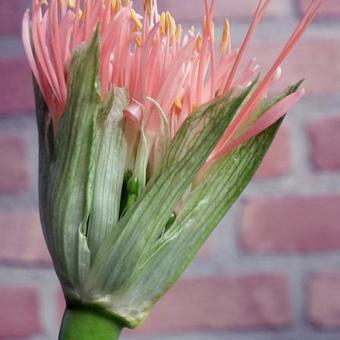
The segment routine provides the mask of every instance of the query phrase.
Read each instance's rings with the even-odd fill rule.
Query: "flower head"
[[[271,1],[260,0],[248,31],[239,49],[232,49],[229,24],[225,20],[220,44],[216,40],[213,19],[216,1],[205,0],[205,14],[202,21],[202,33],[193,28],[185,32],[169,12],[159,13],[156,0],[144,0],[144,15],[136,14],[131,1],[109,0],[33,0],[32,13],[26,12],[23,21],[23,41],[35,80],[40,149],[40,212],[45,237],[67,300],[71,304],[96,305],[122,320],[124,324],[134,328],[145,318],[150,308],[177,279],[251,179],[264,156],[285,114],[305,93],[299,89],[300,82],[290,87],[280,95],[270,99],[266,98],[270,86],[281,74],[281,65],[314,17],[323,0],[315,0],[269,70],[262,79],[257,75],[259,67],[254,58],[241,67],[244,54],[255,30]]]

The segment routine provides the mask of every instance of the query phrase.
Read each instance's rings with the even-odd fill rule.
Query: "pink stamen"
[[[208,33],[209,41],[210,52],[211,60],[210,65],[211,63],[211,91],[210,96],[212,97],[214,96],[216,92],[215,87],[215,76],[216,71],[215,50],[214,43],[213,39],[214,39],[212,32],[212,26],[213,22],[212,19],[216,2],[216,0],[212,0],[209,8],[208,4],[208,0],[205,0],[206,18],[207,18],[206,23],[206,29]]]
[[[257,26],[261,20],[265,13],[265,12],[271,1],[272,0],[266,0],[263,4],[263,0],[260,0],[257,7],[256,11],[250,26],[248,30],[245,38],[238,53],[238,54],[232,69],[225,85],[223,89],[223,93],[225,93],[229,91],[233,84],[235,77],[243,56],[249,43],[252,36]]]
[[[254,93],[233,121],[227,130],[223,139],[223,142],[226,143],[232,138],[234,132],[239,128],[242,123],[248,119],[250,114],[258,104],[261,98],[266,91],[273,80],[277,70],[280,66],[289,53],[296,44],[308,26],[315,16],[319,7],[322,3],[322,0],[318,0],[315,2],[313,2],[303,19],[291,37],[288,41],[274,64],[270,70],[266,75],[254,92]]]
[[[246,142],[250,139],[263,131],[272,125],[281,118],[289,111],[293,108],[296,103],[303,97],[305,93],[304,88],[288,96],[275,105],[267,112],[261,117],[244,133],[241,136],[227,144],[223,147],[215,152],[210,159],[210,161],[214,161],[220,157],[228,154],[234,149],[238,146]]]
[[[258,67],[254,59],[243,68],[239,67],[256,28],[272,0],[259,0],[254,17],[239,50],[233,50],[226,30],[220,54],[216,55],[213,27],[213,18],[217,0],[204,0],[205,16],[202,35],[189,31],[184,35],[171,17],[167,15],[165,21],[158,15],[157,1],[148,2],[148,8],[145,7],[143,19],[132,11],[132,2],[127,2],[119,8],[112,8],[112,0],[76,0],[74,7],[69,6],[67,1],[50,0],[46,8],[40,0],[33,0],[31,26],[28,12],[24,14],[22,37],[26,54],[33,73],[49,108],[55,130],[65,109],[68,93],[68,75],[71,59],[76,50],[90,40],[96,27],[99,27],[100,48],[99,73],[101,92],[103,98],[115,87],[124,87],[128,91],[130,102],[125,111],[128,128],[138,129],[145,123],[145,132],[150,141],[161,141],[163,132],[159,109],[164,113],[169,124],[172,139],[191,112],[199,106],[212,100],[218,95],[223,95],[235,89],[247,87],[254,77]],[[260,132],[282,116],[283,109],[287,110],[301,97],[302,91],[290,96],[263,115],[259,120],[250,124],[252,114],[266,93],[275,78],[278,69],[314,17],[323,0],[315,0],[273,65],[248,100],[241,108],[223,136],[209,162],[227,154],[233,148],[251,136]],[[249,129],[237,139],[238,135],[249,123]],[[151,154],[156,149],[153,144],[149,146]],[[140,135],[136,129],[131,135]],[[155,155],[150,155],[150,159],[156,159]],[[148,98],[155,98],[152,104]]]

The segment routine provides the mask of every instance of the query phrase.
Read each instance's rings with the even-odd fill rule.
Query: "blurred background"
[[[307,95],[290,114],[255,179],[209,240],[183,278],[154,309],[148,321],[137,332],[126,332],[122,339],[179,340],[340,340],[340,0],[325,0],[325,4],[308,32],[283,67],[283,74],[277,88],[304,78]],[[37,177],[37,140],[31,79],[20,41],[20,22],[24,11],[31,3],[26,0],[0,0],[0,339],[56,339],[64,305],[60,289],[44,244],[38,216]],[[306,0],[274,0],[265,19],[259,27],[249,50],[249,56],[256,56],[264,69],[269,67],[310,1]],[[224,17],[229,17],[231,24],[233,46],[237,47],[244,35],[257,2],[256,0],[217,0],[216,22],[218,34]],[[199,23],[203,10],[203,0],[159,0],[161,9],[170,9],[178,20],[185,24]]]

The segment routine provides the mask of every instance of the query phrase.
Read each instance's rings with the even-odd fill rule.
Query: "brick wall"
[[[182,340],[196,339],[265,340],[335,340],[340,338],[340,98],[340,0],[327,0],[316,21],[284,67],[283,82],[288,83],[306,77],[307,96],[289,116],[258,174],[237,204],[221,224],[183,278],[154,309],[150,318],[138,332],[126,332],[123,339]],[[20,43],[20,19],[30,0],[0,0],[0,268],[0,339],[55,339],[63,307],[62,297],[40,229],[37,208],[37,146],[30,75]],[[274,0],[267,17],[259,28],[251,48],[265,67],[272,61],[280,45],[299,19],[309,0]],[[231,19],[234,44],[240,41],[255,5],[253,0],[218,0],[218,23],[225,15]],[[202,4],[197,0],[159,0],[161,7],[171,9],[182,22],[194,23],[201,14]]]

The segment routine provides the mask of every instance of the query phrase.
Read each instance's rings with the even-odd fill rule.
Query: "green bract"
[[[128,144],[124,131],[124,117],[123,112],[129,101],[127,91],[116,87],[105,101],[100,97],[98,76],[99,50],[99,41],[97,32],[90,43],[76,52],[70,65],[69,78],[68,101],[57,131],[53,132],[46,107],[36,85],[36,95],[40,148],[40,202],[41,216],[45,237],[68,303],[74,305],[93,305],[118,318],[128,327],[136,327],[147,315],[151,307],[175,282],[187,267],[197,252],[249,182],[262,160],[280,125],[280,121],[215,163],[195,186],[190,190],[193,180],[208,158],[228,126],[255,86],[256,82],[238,95],[223,96],[197,109],[184,123],[173,140],[166,143],[163,161],[157,176],[147,180],[144,156],[147,151],[147,141],[143,141],[137,162],[139,166],[137,174],[128,173],[126,167]],[[262,104],[259,110],[259,115],[284,97],[297,89],[298,85],[287,90],[282,96]],[[175,208],[184,195],[183,206],[178,215],[174,214]]]

